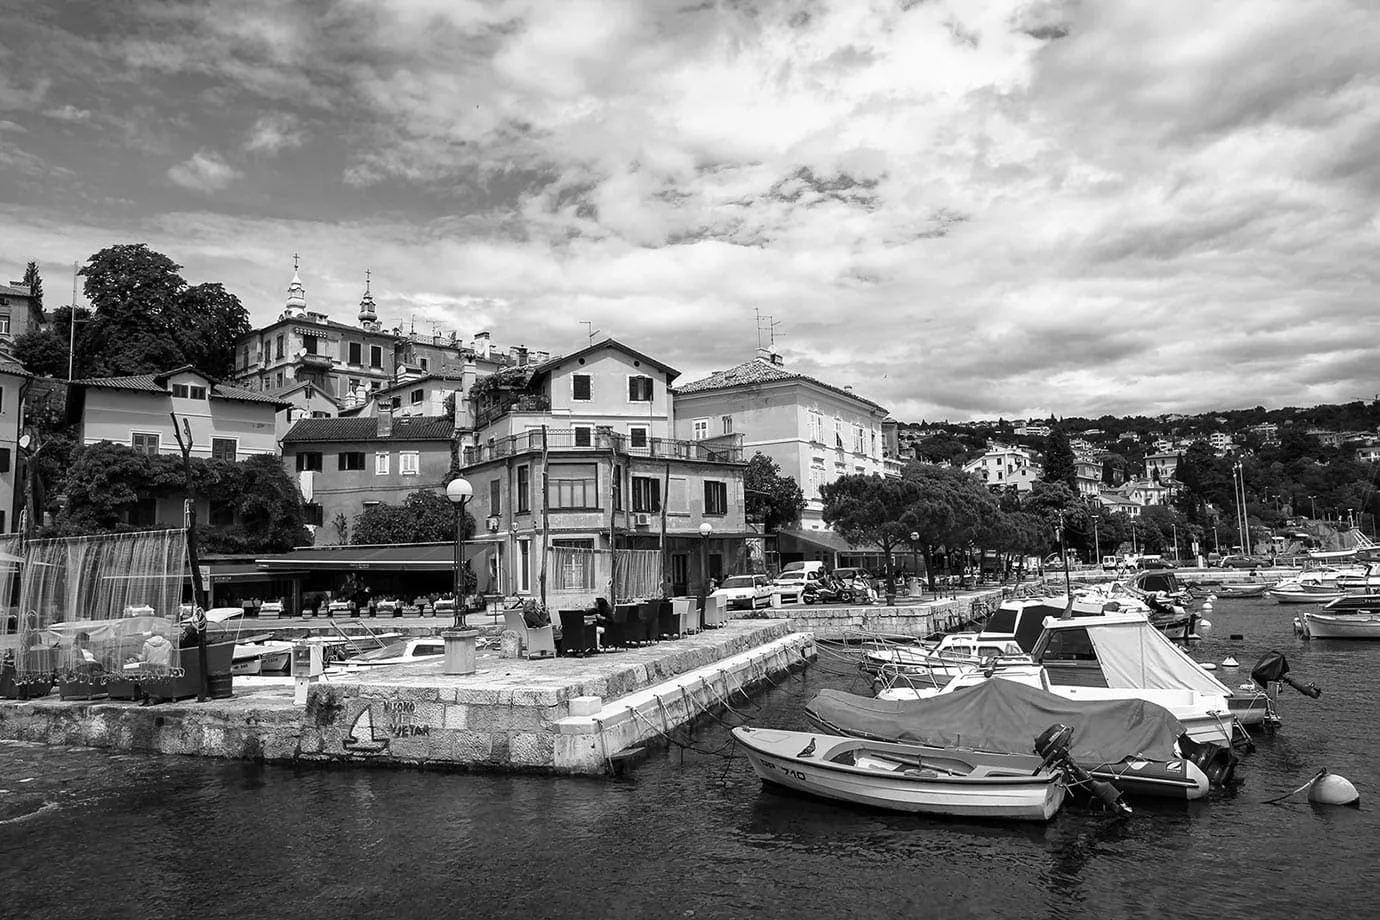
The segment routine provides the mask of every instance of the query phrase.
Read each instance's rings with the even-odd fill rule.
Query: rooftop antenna
[[[592,345],[594,337],[600,331],[593,329],[593,323],[589,321],[581,321],[579,322],[587,327],[587,332],[590,346]]]

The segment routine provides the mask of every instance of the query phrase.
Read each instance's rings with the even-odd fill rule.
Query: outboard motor
[[[1261,657],[1251,672],[1252,679],[1268,691],[1270,682],[1284,682],[1299,692],[1314,699],[1318,698],[1322,692],[1314,683],[1303,684],[1287,676],[1289,668],[1285,655],[1276,650],[1272,650]]]
[[[1231,748],[1209,742],[1198,742],[1190,738],[1187,733],[1182,733],[1177,740],[1177,746],[1183,758],[1195,764],[1204,774],[1212,786],[1224,787],[1231,783],[1234,778],[1234,771],[1239,759]]]
[[[1125,816],[1132,814],[1132,809],[1122,801],[1122,794],[1116,787],[1109,783],[1095,779],[1073,760],[1069,751],[1073,728],[1057,722],[1035,738],[1035,750],[1043,759],[1040,769],[1056,767],[1063,771],[1067,785],[1088,790],[1092,797],[1117,814]]]

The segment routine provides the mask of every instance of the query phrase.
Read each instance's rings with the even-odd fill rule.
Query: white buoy
[[[1215,594],[1209,594],[1206,599],[1209,603],[1215,602],[1219,597]]]
[[[1239,662],[1233,657],[1229,656],[1222,661],[1222,666],[1232,668],[1239,667]]]
[[[1318,804],[1359,807],[1359,793],[1352,783],[1340,775],[1325,772],[1311,784],[1308,795],[1309,801]]]
[[[1208,620],[1204,618],[1199,618],[1194,626],[1196,635],[1200,638],[1206,638],[1210,636],[1214,625]]]
[[[1204,611],[1211,611],[1214,606],[1212,599],[1208,599],[1208,600],[1204,602],[1201,608]]]
[[[1208,671],[1212,671],[1216,670],[1216,664],[1209,662],[1200,662],[1199,665],[1203,670]]]

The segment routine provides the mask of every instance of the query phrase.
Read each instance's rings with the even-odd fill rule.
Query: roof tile
[[[706,378],[675,387],[676,394],[704,392],[765,383],[791,381],[805,381],[859,401],[885,412],[886,408],[877,403],[846,390],[801,373],[788,371],[781,367],[761,358],[755,358],[730,369],[715,372]]]
[[[378,437],[376,417],[360,417],[313,419],[303,419],[297,422],[281,440],[286,443],[366,441],[450,441],[454,434],[454,424],[451,416],[417,416],[394,418],[390,435],[387,439]]]

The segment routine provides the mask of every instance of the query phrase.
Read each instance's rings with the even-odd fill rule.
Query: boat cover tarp
[[[1104,617],[1084,623],[1109,687],[1119,689],[1141,688],[1148,689],[1191,689],[1202,693],[1229,696],[1232,691],[1206,672],[1188,655],[1145,619]]]
[[[1129,756],[1162,761],[1176,759],[1172,747],[1184,728],[1167,709],[1143,700],[1076,701],[1033,687],[995,677],[972,687],[919,700],[881,700],[830,689],[821,690],[805,709],[812,719],[843,734],[951,748],[958,747],[989,752],[1034,754],[1034,737],[1059,722],[1074,728],[1070,751],[1078,763],[1115,762]]]

